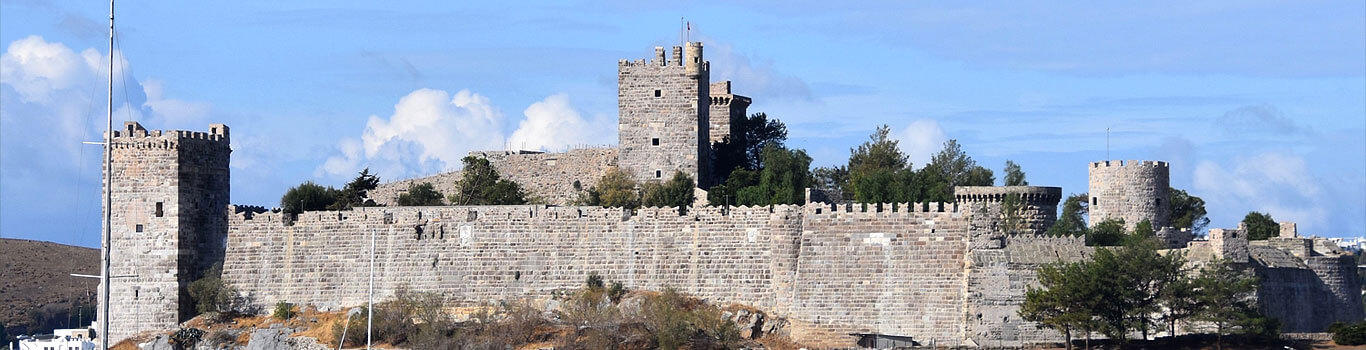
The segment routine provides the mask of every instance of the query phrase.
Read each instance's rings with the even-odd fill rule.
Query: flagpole
[[[109,21],[110,26],[109,41],[109,65],[108,84],[107,127],[105,135],[104,184],[104,227],[102,247],[101,282],[103,291],[101,299],[102,317],[100,317],[101,329],[99,336],[101,340],[101,349],[109,350],[110,293],[111,271],[110,265],[112,244],[112,166],[112,117],[113,83],[114,51],[114,0],[110,0]]]

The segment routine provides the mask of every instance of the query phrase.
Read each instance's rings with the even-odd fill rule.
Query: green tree
[[[368,172],[368,168],[365,168],[357,177],[347,184],[337,193],[337,197],[335,202],[326,209],[331,210],[346,210],[353,207],[366,206],[377,206],[373,201],[368,199],[368,191],[374,190],[378,185],[380,181],[379,177]]]
[[[637,189],[638,185],[630,176],[617,168],[613,167],[607,170],[594,187],[590,188],[588,201],[583,204],[607,207],[619,207],[633,209],[640,206],[640,196]]]
[[[1040,288],[1027,287],[1025,299],[1017,313],[1025,320],[1038,323],[1043,327],[1051,328],[1063,333],[1067,350],[1072,348],[1073,331],[1080,331],[1085,333],[1088,340],[1086,345],[1089,349],[1089,335],[1099,327],[1094,312],[1098,307],[1104,286],[1094,283],[1095,276],[1090,264],[1083,262],[1074,263],[1057,263],[1044,265],[1037,271]]]
[[[437,206],[443,204],[443,195],[434,189],[433,184],[424,182],[420,184],[411,184],[405,193],[400,194],[395,203],[399,206]]]
[[[758,185],[744,188],[739,191],[740,202],[746,205],[798,204],[804,203],[805,197],[805,188],[809,187],[811,177],[809,169],[812,159],[802,150],[792,150],[773,143],[764,148],[763,157],[765,166],[761,171]]]
[[[1192,233],[1201,234],[1210,222],[1206,215],[1205,202],[1202,198],[1191,195],[1183,190],[1175,188],[1171,188],[1169,192],[1169,200],[1171,212],[1170,216],[1173,227],[1190,229]]]
[[[1142,243],[1142,242],[1156,239],[1155,231],[1150,221],[1145,219],[1136,224],[1134,229],[1129,232],[1125,239],[1125,244],[1128,245]]]
[[[1247,235],[1249,240],[1265,240],[1269,238],[1279,236],[1280,226],[1277,222],[1273,220],[1270,214],[1263,213],[1254,211],[1247,214],[1242,222],[1247,230]]]
[[[1125,240],[1127,235],[1124,229],[1124,223],[1122,219],[1107,219],[1096,225],[1088,231],[1085,241],[1087,246],[1117,246],[1122,244]]]
[[[1186,274],[1184,255],[1177,251],[1173,251],[1162,255],[1157,251],[1164,247],[1161,242],[1137,230],[1130,234],[1131,238],[1125,245],[1117,250],[1116,258],[1118,282],[1115,286],[1124,286],[1118,290],[1121,297],[1117,302],[1125,308],[1125,318],[1147,339],[1148,332],[1160,323],[1162,291]]]
[[[1201,272],[1196,282],[1200,292],[1197,297],[1200,303],[1204,306],[1194,319],[1215,324],[1216,334],[1216,349],[1222,349],[1222,335],[1238,330],[1250,330],[1255,324],[1259,315],[1253,298],[1258,282],[1256,278],[1223,262],[1217,262],[1206,266]]]
[[[686,207],[691,205],[694,201],[695,197],[694,190],[696,186],[694,180],[689,176],[681,172],[675,172],[671,179],[665,183],[654,182],[646,183],[642,191],[642,205],[649,207]]]
[[[863,203],[878,202],[887,202],[890,196],[888,192],[895,178],[895,174],[911,166],[908,156],[901,152],[898,141],[890,137],[890,127],[886,125],[881,125],[870,135],[869,139],[857,147],[852,149],[847,168],[849,175],[849,186],[855,200]]]
[[[215,263],[199,279],[195,280],[187,287],[188,293],[194,302],[199,313],[216,313],[239,312],[246,306],[247,302],[238,296],[237,290],[230,284],[221,279],[222,268],[220,263]]]
[[[844,202],[846,193],[852,193],[848,191],[849,181],[849,172],[846,166],[840,165],[841,166],[823,167],[818,167],[812,170],[812,184],[813,188],[824,191],[830,199],[835,202]]]
[[[1007,159],[1004,170],[1005,175],[1004,180],[1004,186],[1027,186],[1026,176],[1021,167],[1012,161],[1008,160]]]
[[[291,188],[281,198],[280,205],[283,211],[290,214],[297,214],[307,211],[312,211],[325,210],[337,201],[338,191],[331,187],[325,187],[309,181]]]
[[[741,118],[734,127],[735,133],[725,140],[712,140],[715,157],[714,166],[714,176],[718,179],[728,179],[731,172],[738,168],[750,170],[760,170],[763,166],[762,152],[765,146],[772,144],[783,146],[787,137],[787,130],[785,125],[776,118],[770,120],[765,113],[755,113],[746,118]]]
[[[1084,193],[1070,195],[1064,202],[1062,212],[1053,226],[1047,230],[1047,234],[1053,236],[1086,236],[1088,231],[1084,217],[1087,213],[1088,207],[1088,194]]]
[[[992,186],[995,181],[994,173],[989,169],[979,166],[975,166],[969,170],[964,182],[954,186]]]
[[[1192,318],[1204,309],[1200,297],[1196,279],[1188,274],[1184,273],[1174,278],[1164,289],[1159,292],[1159,303],[1165,311],[1161,319],[1167,326],[1168,335],[1175,336],[1177,323]]]
[[[729,178],[725,179],[724,183],[712,187],[707,193],[709,204],[714,206],[737,205],[749,205],[740,201],[739,192],[746,188],[759,185],[760,179],[760,172],[741,168],[735,168],[730,174]]]
[[[527,201],[525,191],[516,183],[502,178],[485,157],[467,156],[461,160],[464,166],[461,177],[456,184],[456,193],[452,194],[449,199],[453,205],[508,205],[525,204]]]
[[[932,167],[941,173],[942,177],[948,182],[949,186],[992,186],[994,182],[994,177],[989,169],[978,166],[975,161],[964,152],[956,140],[950,139],[944,143],[944,148],[933,156],[928,167]]]

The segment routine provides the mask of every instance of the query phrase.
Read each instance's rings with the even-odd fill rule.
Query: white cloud
[[[423,88],[416,90],[400,99],[390,117],[371,116],[359,141],[351,138],[340,142],[341,155],[331,157],[318,170],[317,175],[349,175],[360,167],[369,167],[383,177],[393,179],[405,178],[448,170],[460,166],[460,159],[475,150],[503,149],[503,114],[485,97],[463,89],[452,96],[446,91]]]
[[[750,57],[736,53],[732,46],[724,44],[709,44],[704,49],[704,57],[711,62],[712,83],[727,80],[733,81],[733,92],[737,94],[776,101],[782,100],[813,101],[814,97],[808,84],[800,78],[780,73],[774,67],[774,62],[770,59],[758,59],[752,62]]]
[[[15,89],[26,103],[50,104],[58,91],[80,86],[93,81],[96,72],[100,71],[99,65],[90,65],[101,56],[92,49],[87,49],[81,56],[63,44],[47,42],[40,36],[34,35],[12,42],[0,60],[0,79]]]
[[[210,116],[213,107],[208,103],[167,98],[164,93],[164,82],[157,80],[149,80],[141,83],[146,97],[146,102],[142,105],[148,108],[156,119],[146,122],[158,128],[183,128],[196,129],[205,127],[210,121]]]
[[[933,119],[920,119],[912,122],[904,128],[894,131],[892,137],[897,139],[902,152],[906,154],[914,167],[919,168],[927,164],[934,153],[939,151],[948,137],[937,121]]]
[[[616,143],[616,124],[604,118],[598,118],[594,120],[586,120],[570,106],[567,94],[560,93],[546,98],[529,106],[524,112],[525,118],[509,138],[509,144],[512,148],[534,150],[558,151],[577,145],[599,145]]]
[[[1269,213],[1278,221],[1290,221],[1312,226],[1326,223],[1329,206],[1323,198],[1323,190],[1302,157],[1278,152],[1264,152],[1251,157],[1237,159],[1233,166],[1226,166],[1210,161],[1203,161],[1197,165],[1194,175],[1194,186],[1197,194],[1207,200],[1211,217],[1225,217],[1234,219],[1221,225],[1233,227],[1248,211],[1259,211]]]

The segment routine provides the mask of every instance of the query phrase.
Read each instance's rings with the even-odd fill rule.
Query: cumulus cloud
[[[387,118],[371,115],[360,138],[342,140],[339,146],[341,154],[330,158],[319,168],[319,175],[349,175],[360,167],[369,167],[384,177],[392,179],[405,178],[447,170],[460,166],[460,160],[471,151],[501,149],[503,145],[503,114],[485,97],[466,90],[461,90],[453,95],[443,90],[419,89],[399,99],[392,115]]]
[[[1322,200],[1324,192],[1318,181],[1311,173],[1304,158],[1300,156],[1272,151],[1238,159],[1231,165],[1225,165],[1210,161],[1203,161],[1196,166],[1194,174],[1194,186],[1198,193],[1208,201],[1212,217],[1220,216],[1241,219],[1241,215],[1251,211],[1259,211],[1269,213],[1278,220],[1291,221],[1312,226],[1325,223],[1330,206]]]
[[[576,145],[598,145],[615,143],[616,124],[605,118],[585,119],[570,105],[567,94],[556,94],[529,106],[524,112],[525,118],[509,138],[509,145],[514,148],[533,150],[557,151]]]
[[[919,168],[927,164],[934,153],[939,151],[948,137],[938,122],[933,119],[920,119],[912,122],[904,128],[894,131],[893,137],[897,139],[902,152],[906,154],[914,167]]]
[[[50,42],[41,36],[33,35],[10,42],[0,56],[0,129],[0,181],[6,185],[0,197],[0,207],[11,209],[0,213],[0,231],[36,234],[33,238],[52,239],[74,239],[70,232],[98,230],[98,226],[76,227],[89,222],[68,220],[73,212],[99,215],[99,202],[88,191],[98,191],[101,149],[97,146],[81,145],[81,141],[98,141],[105,128],[106,82],[110,55],[93,48],[78,51],[59,42]],[[204,128],[213,108],[207,104],[168,98],[160,83],[143,84],[133,77],[124,74],[130,64],[116,51],[114,100],[116,122],[135,120],[154,128]],[[73,222],[71,227],[58,227],[52,233],[34,229],[33,222],[54,222],[63,220]],[[33,198],[48,198],[36,203]],[[57,234],[53,237],[43,237],[42,234]]]

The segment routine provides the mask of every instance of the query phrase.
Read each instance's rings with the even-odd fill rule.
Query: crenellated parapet
[[[1026,232],[1043,233],[1057,221],[1057,206],[1062,197],[1062,190],[1058,187],[1024,186],[955,186],[954,191],[955,201],[961,203],[983,203],[998,215],[1003,216],[1007,215],[1000,212],[1002,203],[1012,198],[1019,201],[1017,217],[1021,219]]]

